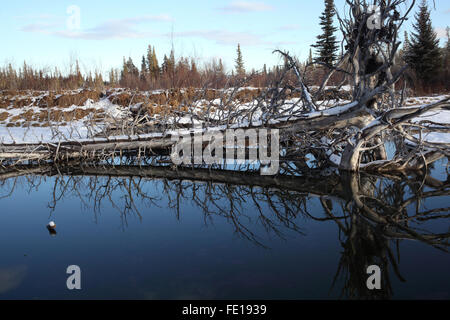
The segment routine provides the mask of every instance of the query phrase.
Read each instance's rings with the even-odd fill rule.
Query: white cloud
[[[36,23],[33,23],[25,26],[20,29],[22,31],[27,32],[44,33],[48,33],[49,30],[53,28],[58,26],[57,24],[53,23],[45,23],[40,22]]]
[[[46,21],[50,20],[54,21],[57,20],[61,20],[61,17],[52,14],[44,13],[42,14],[28,14],[16,16],[15,15],[14,19],[23,21],[23,20],[27,21],[32,20],[44,20]]]
[[[262,2],[257,2],[239,1],[235,1],[231,3],[230,4],[220,8],[218,9],[226,13],[245,13],[252,12],[269,11],[273,10],[273,7]]]
[[[32,32],[58,36],[60,37],[73,39],[96,40],[118,39],[135,38],[144,38],[154,35],[154,33],[141,31],[136,29],[136,26],[143,23],[152,22],[168,22],[173,20],[169,15],[158,15],[154,16],[150,15],[143,15],[124,19],[110,20],[88,29],[75,31],[64,29],[57,29],[54,24],[38,23],[30,24],[20,29],[25,32]]]
[[[284,31],[291,31],[298,30],[300,29],[300,25],[296,24],[288,24],[290,25],[285,25],[279,28],[279,30]]]
[[[179,32],[174,34],[174,36],[179,37],[196,37],[214,41],[218,44],[227,45],[236,45],[239,43],[242,45],[252,46],[263,45],[269,45],[273,43],[264,41],[262,36],[256,34],[245,32],[234,32],[222,30],[213,30],[203,31],[198,31]]]
[[[435,28],[436,34],[437,32],[437,37],[440,39],[446,39],[447,37],[447,33],[446,28]]]

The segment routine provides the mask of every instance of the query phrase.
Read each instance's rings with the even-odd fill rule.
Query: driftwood
[[[118,119],[100,132],[81,139],[61,134],[57,138],[35,143],[0,142],[0,164],[4,166],[31,163],[62,163],[74,160],[90,163],[112,163],[119,161],[136,164],[152,155],[167,155],[174,144],[172,137],[179,135],[190,135],[201,130],[206,133],[223,131],[229,129],[279,129],[281,153],[300,163],[312,154],[320,165],[335,166],[343,170],[389,172],[422,169],[443,156],[449,156],[449,146],[445,143],[430,143],[416,136],[432,130],[449,133],[450,128],[444,125],[413,123],[412,120],[432,110],[449,110],[449,99],[416,108],[404,108],[405,91],[397,92],[394,86],[402,76],[404,68],[395,68],[395,57],[400,44],[398,37],[399,31],[415,4],[415,0],[375,0],[370,3],[379,7],[380,25],[375,28],[368,27],[373,15],[365,1],[347,0],[348,11],[345,16],[338,15],[345,50],[340,60],[333,66],[316,63],[327,72],[320,87],[314,93],[308,88],[306,76],[309,65],[302,71],[296,60],[286,52],[275,51],[285,59],[284,68],[271,87],[260,90],[260,94],[250,102],[244,103],[236,98],[245,84],[246,78],[236,87],[221,90],[219,98],[212,101],[207,99],[208,87],[198,89],[194,98],[181,102],[177,109],[150,117],[141,103],[136,106],[129,106],[133,117],[129,119]],[[338,103],[331,99],[319,102],[318,97],[322,97],[333,74],[341,74],[344,80],[334,90],[339,92],[344,84],[351,87],[352,102]],[[387,159],[386,151],[387,135],[397,141],[394,159]],[[399,7],[405,5],[407,9],[403,16],[399,14]],[[293,76],[297,83],[292,83],[289,76]]]

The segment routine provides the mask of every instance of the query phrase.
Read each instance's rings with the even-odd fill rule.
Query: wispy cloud
[[[141,31],[136,28],[139,24],[150,22],[169,22],[173,20],[169,15],[145,15],[134,17],[107,21],[96,26],[95,27],[82,30],[71,30],[65,29],[65,25],[58,28],[53,24],[39,23],[30,24],[23,27],[20,31],[40,33],[57,36],[65,38],[75,39],[94,40],[122,39],[133,38],[144,38],[154,35],[154,33],[146,31]]]
[[[450,9],[448,9],[444,12],[447,14],[450,14]]]
[[[440,39],[446,39],[447,37],[447,33],[446,28],[435,28],[436,34],[437,32],[437,37]]]
[[[46,23],[39,22],[35,23],[29,24],[21,28],[20,30],[25,32],[44,33],[48,33],[49,30],[54,28],[58,26],[58,24],[52,23]]]
[[[290,25],[285,25],[280,27],[279,29],[278,27],[278,30],[283,31],[291,31],[298,30],[300,29],[300,25],[296,24],[288,24]]]
[[[45,13],[41,13],[43,14],[28,14],[16,16],[15,15],[14,19],[19,20],[24,20],[28,21],[33,20],[33,21],[42,20],[52,20],[54,21],[58,19],[61,19],[61,17],[51,14]]]
[[[235,1],[230,3],[230,4],[223,7],[219,8],[219,10],[225,13],[247,13],[251,12],[270,11],[274,9],[273,7],[262,2],[257,2],[239,1]]]
[[[196,31],[178,32],[173,35],[179,37],[196,37],[209,40],[214,41],[218,44],[227,45],[236,45],[239,43],[243,45],[250,46],[265,45],[269,45],[273,43],[264,40],[262,36],[255,34],[247,32],[234,32],[223,30],[198,30]]]

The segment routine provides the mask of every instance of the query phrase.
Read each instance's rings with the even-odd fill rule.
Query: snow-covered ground
[[[446,127],[450,127],[450,110],[440,110],[438,111],[431,111],[426,113],[419,117],[414,119],[413,122],[426,126],[430,126],[439,127],[441,126]],[[450,133],[438,132],[426,132],[421,135],[413,135],[418,139],[422,138],[425,141],[433,143],[446,143],[450,144]],[[449,96],[437,96],[435,97],[429,97],[413,98],[409,100],[419,104],[413,106],[432,103],[446,98]]]
[[[33,97],[27,96],[16,97],[16,99],[30,99],[31,103],[19,108],[13,105],[0,109],[0,116],[2,116],[0,123],[0,143],[10,144],[13,143],[26,143],[53,142],[76,139],[83,139],[90,137],[99,132],[105,127],[105,119],[115,120],[125,118],[129,116],[129,109],[113,103],[107,98],[103,98],[96,102],[88,98],[85,103],[81,105],[73,105],[66,107],[57,106],[43,109],[36,106],[36,101],[45,97],[45,92],[42,95]],[[74,119],[66,121],[63,116],[60,121],[44,119],[40,116],[41,111],[51,115],[53,113],[74,115]],[[94,116],[100,116],[103,120],[94,119]],[[76,118],[77,112],[82,114]],[[79,111],[87,111],[83,113]]]
[[[15,100],[30,99],[30,104],[19,108],[12,105],[7,107],[0,108],[0,143],[22,143],[55,142],[71,139],[85,139],[92,136],[102,130],[106,123],[106,119],[122,119],[129,116],[129,109],[135,105],[125,107],[112,103],[114,94],[107,98],[103,98],[96,102],[90,99],[80,106],[73,105],[63,108],[59,106],[44,109],[36,106],[36,102],[47,94],[42,92],[40,95],[15,97]],[[209,108],[208,118],[213,119],[225,118],[229,111],[218,108],[221,100],[217,99],[212,101],[201,100],[190,106],[189,112],[201,116],[205,116],[205,108]],[[445,110],[434,112],[429,112],[414,120],[414,122],[426,125],[435,125],[450,126],[450,111]],[[47,121],[45,125],[37,119],[36,115],[43,111],[68,113],[80,111],[80,110],[89,111],[82,114],[81,118],[70,121]],[[279,119],[271,120],[271,123],[290,120],[294,117],[305,117],[299,113],[302,107],[298,97],[287,101],[278,111],[282,114]],[[264,120],[260,105],[252,115],[252,120],[247,117],[236,118],[233,127],[239,127],[251,125],[260,125]],[[427,104],[441,100],[449,96],[436,96],[432,97],[417,97],[406,100],[406,107],[412,107]],[[334,114],[344,108],[349,108],[353,105],[347,101],[339,101],[340,107],[329,109],[323,106],[316,112],[307,114],[308,118],[326,114]],[[450,134],[433,132],[423,135],[422,139],[432,142],[450,143]],[[237,110],[249,110],[256,106],[256,100],[248,103],[233,102],[233,113]],[[191,116],[186,116],[170,120],[183,124],[201,124],[201,121]],[[100,115],[102,120],[93,122],[92,114]],[[145,93],[149,94],[162,93],[158,91]],[[28,121],[25,120],[25,114],[29,113]],[[246,88],[255,90],[257,88]],[[160,116],[156,115],[155,120]]]

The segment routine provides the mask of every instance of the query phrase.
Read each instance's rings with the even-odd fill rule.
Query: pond
[[[47,167],[29,168],[12,172],[0,172],[0,299],[373,299],[450,299],[450,257],[448,253],[450,187],[446,159],[435,163],[427,175],[417,173],[390,177],[348,174],[333,171],[308,175],[261,176],[255,173],[200,169],[174,170],[168,167],[91,166],[64,168]],[[369,290],[366,286],[368,265],[378,265],[381,271],[381,290]],[[71,265],[78,265],[81,271],[81,290],[68,290],[66,269]],[[56,234],[51,234],[46,227],[50,221],[56,222]]]

